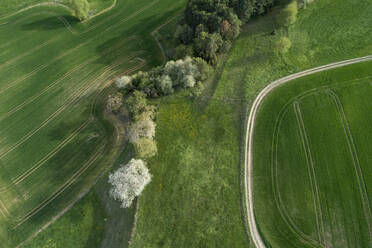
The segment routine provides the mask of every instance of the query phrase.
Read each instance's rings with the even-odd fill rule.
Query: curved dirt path
[[[266,248],[266,246],[262,239],[258,230],[257,225],[255,218],[254,211],[253,184],[253,180],[252,176],[253,172],[253,146],[254,128],[256,117],[257,112],[266,95],[272,91],[272,90],[281,85],[292,80],[319,72],[344,66],[362,62],[371,61],[372,59],[372,55],[367,56],[333,63],[310,69],[300,72],[286,76],[275,81],[266,86],[258,95],[252,105],[249,116],[247,124],[245,148],[245,183],[245,202],[248,220],[248,224],[251,237],[256,248]]]

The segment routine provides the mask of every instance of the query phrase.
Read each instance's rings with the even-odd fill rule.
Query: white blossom
[[[108,181],[112,186],[110,191],[110,195],[112,198],[121,202],[121,207],[126,208],[130,207],[134,199],[141,194],[147,184],[149,184],[151,180],[151,175],[144,161],[140,160],[132,159],[127,165],[123,165],[114,173],[109,175],[109,179]]]

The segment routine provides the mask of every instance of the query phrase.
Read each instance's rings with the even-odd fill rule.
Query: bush
[[[198,82],[197,82],[195,86],[191,91],[191,96],[195,96],[194,97],[201,95],[203,90],[204,90],[204,86],[200,81]]]
[[[132,159],[128,164],[122,166],[114,173],[109,175],[109,179],[108,182],[113,186],[110,190],[110,195],[112,198],[121,202],[121,207],[126,208],[130,207],[135,197],[139,196],[142,192],[147,184],[149,184],[151,180],[151,175],[144,161]]]
[[[280,37],[280,39],[276,42],[275,47],[275,52],[278,54],[284,54],[288,52],[288,51],[291,47],[291,42],[289,38],[282,36],[284,37]]]
[[[147,138],[139,138],[134,144],[135,149],[136,157],[146,159],[155,156],[157,152],[157,147],[156,143],[153,139]]]

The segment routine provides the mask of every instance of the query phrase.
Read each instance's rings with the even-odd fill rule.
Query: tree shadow
[[[76,122],[61,121],[54,129],[53,129],[49,132],[49,136],[53,141],[57,140],[61,140],[66,137],[67,133],[72,132],[70,131],[78,126]]]
[[[64,28],[68,25],[72,26],[72,27],[79,23],[79,20],[75,17],[68,15],[64,15],[62,16],[57,16],[49,17],[39,20],[35,21],[25,24],[22,25],[22,29],[25,30],[39,30],[43,31],[48,30],[54,30]]]
[[[127,26],[123,26],[121,31],[117,33],[117,35],[97,46],[96,51],[99,56],[100,56],[99,63],[107,65],[111,64],[120,57],[129,56],[141,50],[151,54],[153,60],[155,56],[153,56],[155,52],[160,54],[160,48],[158,48],[156,42],[152,36],[151,32],[168,19],[174,15],[174,11],[169,11],[161,15],[153,15],[142,19],[129,27]],[[160,55],[159,58],[163,58]],[[165,20],[161,22],[160,20]],[[159,63],[160,61],[156,61]]]

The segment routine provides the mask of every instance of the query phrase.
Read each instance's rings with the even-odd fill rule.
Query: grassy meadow
[[[309,68],[341,60],[372,54],[372,21],[370,17],[372,1],[323,0],[314,2],[305,9],[300,11],[297,22],[286,32],[292,41],[292,48],[284,56],[276,56],[272,48],[281,33],[269,35],[276,28],[275,19],[281,7],[276,8],[266,15],[252,20],[247,24],[230,53],[218,64],[214,78],[210,80],[202,96],[193,101],[181,94],[158,102],[157,138],[159,155],[150,161],[150,168],[155,178],[139,199],[140,206],[137,231],[131,247],[246,247],[250,245],[245,234],[241,203],[241,160],[244,131],[245,117],[256,95],[270,82],[283,76]],[[268,198],[261,188],[266,186],[271,174],[260,174],[255,179],[257,206],[257,217],[260,225],[268,226],[281,216],[264,216],[270,209],[272,198]],[[270,230],[265,235],[276,237],[284,234]],[[277,246],[271,247],[288,247],[284,241]],[[345,15],[345,9],[350,10]]]
[[[14,247],[32,235],[63,209],[73,203],[81,193],[86,192],[102,173],[110,168],[122,148],[116,141],[112,127],[104,121],[101,113],[104,97],[99,93],[104,83],[119,75],[162,63],[161,53],[150,33],[170,16],[184,6],[185,1],[119,0],[114,9],[83,24],[77,22],[66,10],[56,7],[41,7],[33,8],[5,19],[6,24],[0,26],[0,202],[0,236],[1,244],[6,247]]]

